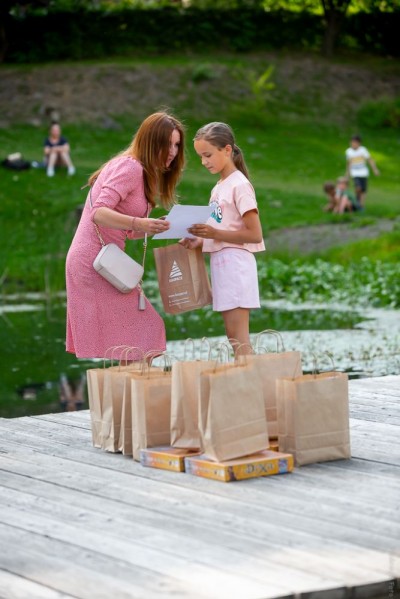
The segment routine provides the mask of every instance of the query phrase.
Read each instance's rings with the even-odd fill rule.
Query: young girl
[[[210,253],[211,280],[213,292],[213,309],[222,313],[227,337],[232,340],[233,349],[240,343],[239,354],[251,353],[249,334],[249,310],[260,307],[256,261],[253,254],[265,249],[254,189],[248,179],[248,173],[241,150],[235,143],[232,129],[226,123],[212,122],[199,129],[194,138],[194,147],[204,166],[211,174],[219,174],[219,180],[211,192],[210,205],[214,209],[207,223],[193,225],[189,230],[197,239],[184,238],[181,243],[187,248],[202,247],[204,252]]]

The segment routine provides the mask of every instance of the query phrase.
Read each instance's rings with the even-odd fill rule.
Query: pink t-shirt
[[[258,211],[254,188],[241,171],[237,170],[223,180],[218,182],[212,190],[209,205],[213,207],[213,211],[211,216],[206,223],[217,229],[233,231],[237,231],[245,228],[242,216],[247,212],[254,209]],[[215,252],[227,247],[234,247],[248,250],[253,253],[265,250],[264,241],[257,243],[250,243],[238,244],[210,239],[203,239],[203,252]]]

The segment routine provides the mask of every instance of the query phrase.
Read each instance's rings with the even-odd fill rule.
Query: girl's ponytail
[[[232,158],[234,163],[237,169],[243,173],[247,179],[249,179],[249,175],[242,151],[241,151],[240,147],[235,144],[233,145]]]

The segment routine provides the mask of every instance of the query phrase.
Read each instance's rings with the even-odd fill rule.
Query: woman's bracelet
[[[137,217],[132,217],[131,225],[131,229],[134,231],[138,231],[141,230],[136,227],[135,226],[135,222],[137,219]]]

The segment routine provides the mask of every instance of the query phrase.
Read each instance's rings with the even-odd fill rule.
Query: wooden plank
[[[117,456],[106,457],[103,451],[93,449],[86,435],[84,444],[78,443],[73,443],[74,436],[72,436],[70,449],[52,444],[51,448],[52,454],[68,459],[75,460],[79,463],[83,462],[113,469],[123,472],[132,472],[133,467],[129,458],[121,458]],[[370,477],[358,477],[354,474],[352,464],[353,460],[334,463],[343,465],[341,469],[341,493],[354,495],[354,485],[359,489],[366,487],[363,501],[368,503],[371,498],[376,502],[379,497],[380,489],[376,494],[371,485],[374,481],[373,476],[378,481],[382,479],[384,465],[377,465],[373,470]],[[316,469],[315,474],[312,475],[314,480],[313,486],[318,488],[322,479],[326,481],[329,490],[337,487],[337,480],[331,478],[331,471],[328,467],[332,463],[326,463],[318,467],[318,465],[304,467],[297,470],[303,478],[307,477]],[[22,433],[26,445],[29,438],[29,446],[45,454],[48,453],[48,444],[45,438],[45,431],[41,431],[38,439],[32,431],[32,427],[25,423],[26,430]],[[399,477],[388,478],[384,477],[386,491],[386,500],[390,498],[389,489],[399,490]],[[7,440],[13,444],[19,441],[13,433],[2,430],[3,441]],[[135,472],[145,477],[153,477],[154,473],[149,469],[136,468]],[[58,434],[57,439],[65,441]],[[345,474],[348,467],[350,474]],[[298,477],[295,484],[298,484]],[[274,484],[275,480],[269,483]]]
[[[209,543],[215,543],[214,535],[226,535],[225,522],[221,520],[221,513],[226,513],[230,531],[235,530],[234,535],[229,533],[226,543],[239,542],[239,547],[250,543],[248,548],[249,552],[262,552],[266,542],[275,553],[279,546],[279,561],[282,556],[282,548],[296,544],[306,547],[312,545],[322,546],[327,545],[326,536],[329,540],[328,545],[333,546],[333,550],[338,556],[348,548],[352,551],[359,566],[355,566],[351,561],[345,566],[340,558],[338,568],[342,572],[344,567],[348,567],[351,573],[352,578],[359,576],[365,581],[365,573],[371,569],[370,555],[366,563],[359,563],[364,554],[360,545],[356,550],[353,546],[342,539],[337,544],[337,539],[332,540],[332,530],[322,530],[321,522],[317,522],[317,530],[310,531],[310,521],[314,523],[313,517],[300,523],[298,517],[289,515],[294,523],[295,527],[285,524],[289,516],[286,512],[282,522],[273,504],[270,508],[270,515],[264,514],[260,521],[259,508],[253,507],[251,513],[244,516],[242,507],[234,502],[231,507],[219,497],[213,499],[213,507],[207,509],[201,504],[195,505],[194,510],[185,508],[186,504],[192,509],[192,496],[185,493],[183,507],[176,505],[175,517],[179,514],[180,518],[173,523],[173,529],[183,525],[185,531],[188,526],[194,535],[212,534],[207,538]],[[172,514],[168,507],[163,511],[163,505],[157,505],[157,514],[144,512],[150,501],[145,499],[141,506],[140,519],[148,518],[150,523],[158,520],[158,526],[164,526],[168,517]],[[319,555],[316,563],[325,573],[329,562],[330,573],[332,570],[332,562],[327,558],[323,561]],[[130,502],[120,482],[118,482],[119,500],[123,503]],[[374,568],[378,569],[376,556],[380,553],[374,551]],[[135,487],[135,505],[138,506],[138,489]],[[209,532],[203,530],[205,520],[208,524]],[[300,561],[310,567],[309,560],[304,562],[304,555]],[[162,510],[161,522],[157,518]],[[298,530],[300,526],[304,526],[304,530]],[[385,549],[389,546],[385,539]],[[226,484],[219,487],[226,489]],[[154,503],[156,496],[152,493]],[[179,497],[183,494],[180,488]],[[206,497],[206,505],[210,503]],[[164,495],[162,492],[161,498],[162,502]],[[106,489],[104,494],[109,495]],[[319,534],[319,539],[314,537]]]
[[[0,597],[3,599],[77,599],[69,594],[61,593],[46,586],[38,584],[20,576],[4,570],[0,570]]]
[[[233,588],[243,593],[254,592],[263,593],[266,588],[277,594],[289,593],[293,585],[301,591],[314,586],[318,588],[330,588],[337,585],[333,580],[316,577],[304,572],[289,571],[274,563],[274,569],[265,569],[266,562],[259,559],[253,560],[250,556],[246,557],[246,565],[243,570],[238,567],[244,555],[221,547],[211,556],[208,545],[174,535],[175,542],[168,541],[157,531],[150,531],[157,537],[149,543],[149,530],[138,523],[102,517],[96,512],[83,513],[80,508],[80,523],[79,532],[69,516],[71,512],[66,505],[66,524],[56,505],[51,503],[46,504],[50,510],[44,516],[36,509],[35,500],[28,503],[25,495],[25,509],[3,505],[0,521],[18,526],[25,530],[50,537],[66,543],[72,542],[78,547],[89,549],[96,546],[96,551],[111,559],[116,557],[137,567],[151,570],[164,576],[171,572],[188,588],[199,588],[209,596],[216,584],[231,594]],[[210,581],[210,586],[204,583],[204,579]],[[134,539],[134,552],[132,544],[131,539]],[[291,579],[289,585],[286,576]]]
[[[82,550],[71,544],[61,544],[53,539],[31,534],[23,530],[0,524],[0,535],[7,548],[7,552],[0,552],[0,567],[16,574],[20,574],[35,582],[74,596],[80,599],[107,599],[114,597],[121,599],[143,599],[143,593],[151,599],[158,599],[162,597],[178,597],[181,590],[185,598],[184,591],[176,580],[169,578],[161,579],[152,574],[151,570],[140,570],[116,560],[107,560],[94,551]],[[199,598],[203,597],[199,591]]]
[[[119,522],[118,518],[113,518],[110,523],[109,513],[117,511],[112,509],[106,509],[102,517],[97,510],[94,514],[89,507],[94,504],[91,499],[88,505],[88,514],[81,505],[72,510],[73,501],[61,499],[59,504],[56,497],[54,502],[40,502],[40,510],[46,514],[56,511],[59,518],[65,512],[66,521],[73,522],[77,520],[81,521],[79,536],[82,536],[82,525],[90,529],[98,528],[99,535],[103,535],[108,548],[117,554],[115,543],[110,542],[108,535],[114,533],[123,538],[130,538],[135,539],[135,546],[143,552],[142,544],[150,541],[149,534],[151,534],[151,544],[155,546],[162,546],[164,552],[169,550],[177,554],[182,553],[183,557],[192,555],[202,560],[207,559],[213,564],[219,563],[219,568],[227,568],[226,564],[234,565],[244,559],[230,550],[229,552],[224,548],[215,551],[216,545],[218,548],[218,532],[213,526],[209,531],[209,536],[204,544],[191,533],[190,538],[183,539],[174,529],[172,540],[170,532],[168,536],[167,547],[165,534],[161,531],[157,523],[153,533],[149,533],[141,518],[139,523],[132,521],[132,516],[129,523],[125,521]],[[310,561],[316,561],[310,553],[305,560],[305,550],[299,550],[296,555],[292,549],[288,548],[292,553],[285,557],[286,548],[277,552],[277,546],[271,546],[270,553],[263,564],[259,557],[265,555],[265,547],[257,552],[258,569],[269,565],[268,571],[273,571],[280,581],[284,575],[281,571],[282,565],[277,568],[277,563],[285,559],[286,580],[290,580],[299,591],[302,587],[301,581],[305,584],[304,575],[310,577]],[[386,571],[389,566],[388,557],[373,551],[368,557],[367,563],[363,561],[357,573],[365,583],[368,578],[365,574],[367,564],[374,564],[373,580],[376,580],[377,572],[381,572],[382,567]],[[343,563],[343,550],[349,557],[352,550],[343,548],[340,552],[336,550],[340,565],[340,577],[347,574],[342,571],[347,568],[352,581],[358,570],[348,565],[348,560]],[[329,561],[332,578],[332,563],[328,555],[322,562],[322,572],[326,572],[327,564]],[[31,527],[37,520],[36,514],[29,513],[27,526]],[[296,566],[305,569],[305,573],[301,576],[292,563],[294,554],[296,561]],[[247,572],[250,563],[255,560],[248,555],[245,560]],[[52,522],[50,528],[46,533],[51,535],[57,527]],[[316,586],[321,589],[328,585],[329,580],[326,580]],[[10,514],[5,510],[4,518],[9,522]],[[26,504],[16,506],[21,514],[21,508],[26,509]],[[210,556],[210,543],[213,539],[213,552]],[[15,503],[18,497],[10,497]],[[364,554],[362,550],[358,549],[356,553]],[[383,578],[387,579],[387,574],[383,573]],[[258,578],[261,572],[256,570]],[[37,509],[37,501],[33,503]],[[153,568],[154,560],[151,561]],[[4,508],[0,511],[4,513]],[[317,566],[314,562],[313,567]]]
[[[374,505],[374,502],[378,502],[383,489],[371,487],[372,477],[356,476],[351,472],[348,476],[343,471],[341,478],[340,497],[354,496],[354,486],[357,485],[358,492],[364,491],[363,503]],[[317,493],[321,485],[321,481],[326,479],[327,491],[330,495],[337,486],[337,480],[331,480],[331,474],[325,475],[325,465],[309,467],[304,467],[296,471],[296,482],[292,481],[292,476],[286,478],[284,484],[285,488],[292,485],[301,486],[301,480],[305,480],[307,484],[312,484]],[[53,455],[57,455],[62,458],[75,460],[79,463],[94,464],[98,466],[108,466],[109,458],[105,456],[104,452],[91,450],[83,452],[75,448],[67,448],[54,446],[52,450]],[[130,460],[119,456],[112,456],[110,464],[112,468],[121,472],[136,473],[144,477],[154,477],[153,471],[132,465]],[[400,491],[399,482],[396,478],[393,482],[388,482],[384,478],[387,505],[390,505],[390,490],[393,486],[393,491]],[[47,446],[40,435],[35,446],[35,450],[41,450],[45,456],[47,450]],[[3,439],[8,436],[11,444],[15,442],[14,435],[3,435]],[[380,480],[379,473],[379,465],[373,474]],[[276,479],[268,480],[269,485],[277,484]],[[397,500],[393,495],[395,504]],[[336,504],[339,499],[334,499]]]
[[[11,546],[16,548],[21,577],[27,562],[34,572],[41,551],[54,550],[46,567],[61,568],[62,560],[57,561],[64,548],[82,570],[81,575],[90,578],[99,568],[107,589],[119,599],[132,592],[126,566],[142,571],[150,563],[156,585],[167,577],[167,589],[146,589],[146,596],[184,596],[193,588],[180,571],[194,567],[200,578],[218,575],[263,585],[276,584],[277,592],[292,593],[303,599],[337,599],[366,597],[385,588],[400,572],[400,525],[397,517],[400,480],[397,458],[399,451],[397,399],[400,377],[384,377],[380,384],[362,379],[362,385],[350,383],[351,426],[352,444],[360,458],[338,462],[313,465],[298,469],[293,474],[226,485],[199,478],[143,468],[130,459],[91,448],[90,418],[88,412],[52,414],[9,421],[0,419],[1,517]],[[132,565],[113,555],[112,547],[126,547],[134,555]],[[111,570],[122,571],[119,590],[112,589]],[[65,594],[66,581],[61,577],[54,589]],[[106,548],[98,540],[106,538]]]
[[[343,498],[341,491],[334,493],[334,498],[331,497],[332,493],[332,486],[329,490],[330,498],[324,496],[325,503],[324,506],[324,518],[328,521],[335,522],[341,516],[343,509],[342,503],[344,502],[346,515],[345,517],[347,534],[353,529],[359,530],[364,536],[366,525],[371,534],[381,535],[386,540],[396,533],[397,527],[392,525],[392,513],[388,510],[386,518],[387,522],[386,526],[383,518],[378,527],[374,520],[371,524],[369,514],[363,515],[362,510],[353,511],[347,508],[352,505],[347,496]],[[263,481],[263,484],[268,484],[269,488],[268,499],[271,505],[272,500],[276,500],[276,508],[279,512],[282,508],[282,503],[283,499],[280,495],[285,494],[285,489],[289,486],[297,486],[300,498],[301,489],[298,482],[298,477],[302,475],[299,471],[297,475],[297,481],[293,480],[293,474],[286,477],[292,479],[287,481],[280,478],[279,483],[275,480]],[[39,455],[35,455],[35,467],[39,465],[54,469],[57,477],[59,471],[66,473],[75,472],[77,465],[66,460],[62,457],[57,459],[56,465],[50,463],[46,455],[43,454]],[[295,506],[291,506],[292,511],[302,513],[304,517],[308,516],[312,519],[315,515],[315,502],[310,502],[307,494],[310,489],[306,487],[304,497],[306,505],[302,505],[300,510]],[[90,476],[103,477],[99,468],[94,469],[91,464],[85,464],[81,463],[79,467],[79,473],[81,477]],[[144,469],[139,465],[131,463],[131,473],[138,471],[144,475],[147,471],[150,475],[153,471]],[[182,476],[178,475],[179,479],[178,483],[183,483],[183,478],[187,487],[191,485],[190,477],[186,475]],[[116,470],[113,477],[121,485],[126,484],[124,479],[125,473],[120,473],[122,476],[118,478]],[[254,501],[258,500],[257,495],[253,489],[250,497],[245,499],[245,501]],[[368,484],[365,489],[365,494],[368,506],[368,500],[371,490]],[[32,459],[24,454],[18,458],[24,460],[29,464]],[[262,493],[259,499],[261,505],[266,500]],[[174,481],[174,475],[168,474],[168,481]],[[195,501],[198,499],[195,492],[190,500]],[[274,494],[274,486],[278,484],[278,490]],[[189,494],[192,490],[188,487],[185,492]],[[211,481],[210,490],[216,484]],[[157,478],[159,481],[162,474],[158,474]],[[315,477],[315,481],[318,486],[318,477]],[[113,456],[117,459],[122,456]],[[140,486],[144,488],[145,482]],[[292,503],[290,496],[288,502]],[[229,497],[233,494],[229,491]],[[400,526],[398,530],[400,538]],[[377,494],[378,498],[381,491]],[[169,490],[170,494],[174,492]],[[137,485],[135,490],[138,491]]]

